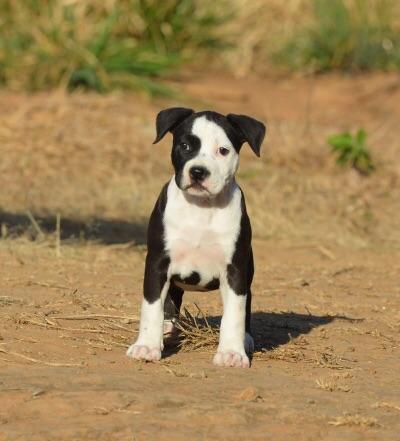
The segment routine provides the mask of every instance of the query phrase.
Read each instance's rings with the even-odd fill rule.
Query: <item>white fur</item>
[[[239,161],[239,156],[225,132],[219,125],[214,122],[207,119],[205,115],[194,119],[192,130],[192,134],[200,138],[201,146],[197,155],[186,163],[183,169],[181,181],[181,187],[184,188],[191,184],[189,173],[189,169],[194,166],[203,166],[211,173],[202,183],[209,195],[214,196],[220,193],[233,177],[238,167]],[[229,150],[228,155],[224,156],[218,151],[221,146]],[[189,188],[188,192],[196,195],[204,192],[194,188]]]
[[[168,188],[168,199],[164,216],[165,238],[165,246],[171,259],[168,275],[178,274],[183,278],[188,276],[194,271],[199,272],[201,284],[206,284],[214,278],[220,279],[220,286],[224,307],[224,312],[221,324],[220,344],[213,363],[222,366],[249,367],[249,360],[246,354],[245,339],[247,343],[247,349],[251,349],[250,336],[245,336],[245,315],[246,295],[238,295],[229,287],[226,277],[226,267],[231,262],[240,228],[241,210],[241,192],[234,179],[218,197],[195,203],[192,198],[180,190],[172,178]]]
[[[150,304],[146,299],[143,299],[141,310],[141,314],[139,334],[137,341],[129,347],[126,354],[133,359],[141,359],[151,361],[156,361],[161,359],[161,352],[163,348],[163,342],[164,326],[163,328],[164,310],[163,312],[165,298],[169,287],[169,280],[164,285],[159,299]]]
[[[230,287],[226,279],[221,279],[221,286],[220,284],[224,310],[221,322],[219,343],[217,351],[213,361],[217,366],[238,367],[246,368],[250,366],[250,362],[245,350],[245,319],[246,295],[237,295]]]
[[[194,270],[200,274],[201,284],[206,284],[214,278],[219,278],[231,261],[240,228],[241,210],[241,192],[235,181],[232,181],[222,194],[215,198],[196,203],[176,185],[175,179],[171,179],[168,189],[168,197],[164,215],[165,241],[165,247],[171,259],[168,275],[178,274],[183,278],[191,275]]]

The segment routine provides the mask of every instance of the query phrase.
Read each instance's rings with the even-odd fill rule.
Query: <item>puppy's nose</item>
[[[200,166],[194,166],[189,169],[189,174],[191,179],[196,182],[201,182],[210,174],[208,170],[204,167]]]

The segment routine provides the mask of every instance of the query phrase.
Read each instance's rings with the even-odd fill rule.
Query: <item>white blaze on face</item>
[[[190,168],[194,166],[201,166],[206,168],[210,173],[208,177],[202,182],[202,186],[206,188],[206,191],[200,191],[197,189],[189,189],[188,192],[192,194],[205,195],[217,195],[222,191],[226,184],[230,182],[238,167],[239,156],[228,137],[223,128],[214,122],[207,119],[205,115],[194,120],[192,130],[192,134],[200,139],[201,146],[197,155],[185,164],[182,175],[182,187],[184,188],[191,184],[189,173]],[[224,155],[219,151],[221,147],[229,150],[228,154]]]

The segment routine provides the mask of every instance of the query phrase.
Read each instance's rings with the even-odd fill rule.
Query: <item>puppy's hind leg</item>
[[[244,345],[246,353],[251,355],[254,351],[254,341],[251,330],[251,300],[252,296],[250,287],[248,288],[246,299],[246,307],[245,328],[245,332]]]
[[[166,298],[164,305],[164,344],[173,344],[175,340],[176,334],[176,329],[175,324],[179,317],[181,304],[184,291],[180,288],[176,286],[171,283]]]
[[[251,299],[252,301],[251,285],[253,280],[254,272],[254,266],[253,253],[251,249],[247,271],[247,280],[248,286],[246,300],[246,307],[245,330],[245,340],[244,344],[246,353],[251,355],[254,351],[254,341],[251,330]]]

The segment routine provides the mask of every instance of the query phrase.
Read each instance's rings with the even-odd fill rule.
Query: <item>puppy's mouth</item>
[[[210,193],[210,192],[202,183],[198,182],[192,182],[192,183],[184,187],[183,191],[193,190],[196,192],[205,192]]]

